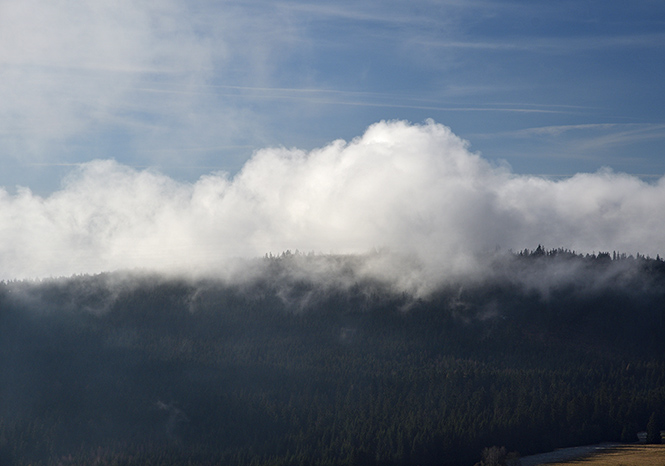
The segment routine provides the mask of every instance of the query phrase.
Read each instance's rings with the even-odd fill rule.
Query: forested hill
[[[7,282],[0,286],[0,465],[182,465],[473,465],[484,447],[497,445],[526,454],[567,446],[604,441],[634,441],[651,417],[665,421],[665,264],[662,260],[613,254],[584,255],[540,248],[501,257],[482,278],[444,282],[430,294],[415,296],[389,283],[357,273],[361,258],[286,254],[257,261],[253,272],[237,280],[167,278],[145,273],[114,273],[49,280]]]

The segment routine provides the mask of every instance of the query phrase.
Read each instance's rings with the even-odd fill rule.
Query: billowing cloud
[[[307,152],[295,149],[269,148],[257,152],[234,178],[224,173],[212,173],[193,183],[181,183],[152,170],[137,170],[106,159],[83,164],[65,179],[62,189],[44,198],[22,188],[16,194],[0,191],[0,275],[3,279],[64,275],[140,267],[160,271],[214,273],[234,259],[292,250],[329,254],[362,254],[376,249],[389,251],[364,264],[366,273],[401,281],[404,286],[420,283],[437,283],[449,277],[476,273],[483,269],[483,257],[499,248],[516,250],[541,244],[584,252],[615,251],[655,255],[665,251],[665,178],[653,184],[607,170],[556,181],[511,173],[507,167],[493,165],[468,149],[468,145],[446,127],[431,121],[418,125],[395,121],[375,123],[361,136],[349,142],[338,140],[324,147]]]

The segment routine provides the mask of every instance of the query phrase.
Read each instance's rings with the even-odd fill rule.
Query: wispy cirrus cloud
[[[642,125],[639,124],[635,125],[630,125],[620,126],[617,131],[590,139],[581,144],[581,149],[600,149],[611,146],[613,147],[638,142],[657,140],[665,140],[665,124],[650,124]]]
[[[518,130],[495,133],[491,137],[525,138],[536,137],[556,137],[568,133],[580,133],[581,137],[589,138],[586,142],[582,143],[581,147],[596,148],[607,145],[613,145],[642,140],[660,139],[665,138],[665,124],[623,123],[593,123],[589,124],[558,125],[528,128]],[[610,133],[598,136],[597,133]],[[593,133],[597,134],[588,136]]]
[[[557,125],[521,129],[519,130],[496,133],[495,136],[512,137],[552,136],[557,136],[571,131],[590,130],[605,130],[619,127],[620,126],[626,126],[625,124],[605,123],[596,123],[594,124]]]
[[[652,33],[650,34],[609,35],[598,36],[581,34],[571,37],[548,37],[525,35],[508,38],[495,39],[484,41],[445,40],[439,41],[423,39],[414,41],[419,45],[436,49],[450,49],[507,52],[528,52],[554,54],[574,54],[605,49],[628,48],[650,49],[655,48],[661,49],[665,48],[665,33]]]
[[[143,102],[139,107],[132,97],[132,89],[141,83],[165,79],[173,81],[184,87],[201,82],[210,68],[210,51],[189,24],[177,20],[183,15],[183,5],[169,0],[156,4],[151,2],[103,1],[87,4],[72,1],[46,2],[39,0],[28,0],[20,2],[4,2],[1,8],[0,21],[0,63],[3,68],[1,94],[0,121],[5,131],[3,140],[23,157],[39,152],[38,147],[54,141],[61,141],[85,131],[95,130],[98,125],[136,118],[131,112],[160,114],[169,108],[162,102]],[[187,101],[170,102],[181,108],[188,106]]]
[[[194,90],[186,91],[154,87],[136,89],[143,92],[169,94],[192,93],[201,95],[220,96],[240,100],[275,100],[299,102],[305,102],[321,105],[332,105],[370,107],[402,108],[453,112],[494,112],[541,113],[570,113],[579,112],[583,107],[559,105],[543,105],[514,103],[476,104],[458,105],[426,99],[413,95],[398,93],[351,91],[339,89],[309,88],[288,88],[221,85],[206,85]],[[443,93],[455,95],[483,92],[478,87],[465,89],[454,87]]]
[[[644,147],[648,148],[650,144],[658,145],[665,141],[665,125],[654,123],[587,123],[583,124],[557,125],[534,127],[508,131],[466,135],[476,141],[490,141],[497,145],[503,140],[513,141],[522,148],[520,153],[513,154],[513,160],[521,159],[534,161],[561,160],[559,173],[550,173],[542,176],[560,176],[569,177],[575,174],[567,168],[573,165],[583,163],[599,166],[620,168],[644,179],[660,178],[663,174],[652,170],[653,163],[641,153],[627,152],[626,148]]]

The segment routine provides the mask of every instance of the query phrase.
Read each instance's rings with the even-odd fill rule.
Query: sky
[[[326,252],[356,252],[383,246],[412,252],[415,241],[419,254],[442,261],[459,248],[532,247],[544,242],[549,246],[664,254],[660,216],[665,212],[665,3],[659,0],[615,1],[491,1],[487,0],[333,1],[95,0],[0,0],[0,278],[66,274],[154,263],[182,264],[194,257],[214,258],[298,248]],[[467,265],[470,259],[455,257],[451,262]],[[620,228],[624,218],[638,223]]]

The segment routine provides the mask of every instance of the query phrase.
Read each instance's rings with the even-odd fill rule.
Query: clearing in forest
[[[557,463],[551,463],[547,466],[654,466],[665,466],[665,444],[661,445],[624,445],[602,451],[602,452],[574,460]]]

